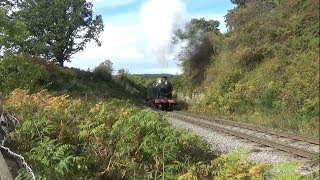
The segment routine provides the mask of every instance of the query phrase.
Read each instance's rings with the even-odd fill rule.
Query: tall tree
[[[42,57],[48,60],[58,62],[62,67],[65,61],[70,61],[71,56],[77,52],[83,50],[85,46],[89,41],[94,40],[101,47],[101,43],[98,38],[99,33],[103,30],[103,23],[101,15],[93,16],[92,3],[88,2],[85,0],[26,0],[18,4],[20,10],[17,14],[26,22],[30,35],[27,39],[27,44],[23,48],[24,51],[33,55]]]
[[[205,67],[209,64],[210,57],[215,53],[215,43],[210,37],[219,35],[221,34],[218,28],[219,24],[219,21],[213,20],[206,20],[203,18],[198,19],[191,19],[187,24],[184,30],[178,30],[175,34],[174,40],[176,42],[183,41],[188,43],[184,46],[180,52],[177,58],[183,70],[183,74],[182,76],[184,83],[189,86],[194,86],[200,84],[204,78]]]

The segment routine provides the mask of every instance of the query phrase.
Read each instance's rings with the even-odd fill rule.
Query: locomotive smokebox
[[[173,88],[171,83],[168,81],[166,76],[165,76],[156,82],[150,84],[147,90],[147,97],[146,101],[149,106],[152,106],[158,109],[165,110],[173,110],[173,109],[176,105],[177,101],[176,100],[172,98],[172,92]]]

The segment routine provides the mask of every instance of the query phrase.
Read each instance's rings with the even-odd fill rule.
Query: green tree
[[[250,0],[230,0],[231,2],[232,3],[238,5],[243,5],[249,1]]]
[[[99,79],[99,78],[103,80],[110,81],[112,78],[113,66],[112,68],[113,64],[110,60],[105,60],[105,61],[101,63],[96,67],[95,68],[93,71],[95,77]]]
[[[101,15],[93,16],[92,3],[88,2],[85,0],[55,0],[51,1],[45,0],[26,0],[18,4],[20,10],[17,14],[25,21],[31,34],[27,39],[27,45],[23,47],[23,51],[35,56],[38,56],[59,63],[62,67],[65,61],[70,61],[70,56],[82,50],[89,41],[94,40],[100,47],[101,43],[98,38],[99,33],[103,30],[103,23]]]
[[[122,82],[124,80],[129,73],[128,69],[126,69],[122,68],[118,70],[117,72],[117,76]]]
[[[21,88],[28,89],[32,91],[36,91],[43,88],[48,82],[49,75],[44,66],[34,63],[29,55],[25,54],[13,54],[6,52],[3,57],[0,61],[0,92],[5,92],[3,93],[8,94],[12,91],[17,88]]]
[[[29,32],[27,31],[27,27],[25,23],[19,18],[14,16],[11,8],[12,8],[14,4],[13,4],[9,1],[4,1],[0,3],[0,25],[1,23],[0,30],[0,51],[4,52],[6,51],[10,51],[16,53],[19,51],[24,44],[25,39],[29,36]]]
[[[215,20],[210,20],[212,19],[207,20],[204,18],[197,19],[193,18],[186,24],[185,30],[181,30],[180,28],[177,32],[176,30],[175,34],[174,39],[176,42],[180,40],[185,40],[185,39],[189,40],[189,44],[193,44],[202,39],[203,38],[204,38],[205,33],[210,32],[216,34],[220,34],[220,30],[218,28],[220,22]]]
[[[0,29],[0,49],[1,51],[4,47],[4,38],[6,29],[8,26],[8,24],[9,18],[7,17],[6,10],[4,7],[3,8],[1,3],[0,10],[0,22],[1,26]]]
[[[203,18],[199,19],[193,19],[186,25],[185,30],[178,30],[175,34],[174,40],[176,43],[180,41],[186,41],[187,45],[183,47],[179,54],[177,58],[183,70],[182,80],[183,84],[187,85],[187,88],[193,87],[200,84],[204,78],[205,69],[209,63],[210,57],[215,53],[216,49],[215,37],[221,34],[218,28],[219,24],[219,21],[213,20],[206,20]]]
[[[1,0],[0,2],[0,6],[11,6],[11,7],[15,5],[15,1],[11,0]]]

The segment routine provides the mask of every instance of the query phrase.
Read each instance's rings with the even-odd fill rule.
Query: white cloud
[[[101,47],[96,46],[93,42],[89,43],[83,52],[79,52],[73,56],[71,63],[66,63],[67,66],[77,67],[83,69],[92,69],[104,60],[109,59],[113,62],[115,67],[120,68],[123,66],[129,69],[130,72],[139,73],[168,73],[172,74],[181,73],[181,69],[177,67],[173,61],[174,55],[177,51],[171,44],[173,31],[184,26],[184,24],[188,21],[183,0],[149,0],[144,2],[139,11],[133,10],[125,13],[113,14],[104,17],[105,29],[100,35],[100,40],[103,42]],[[101,8],[113,8],[136,2],[137,0],[92,0],[95,7]],[[189,18],[199,18],[204,17],[207,19],[219,20],[221,24],[220,27],[223,32],[224,20],[223,15],[217,14],[204,14],[200,12],[196,14],[188,14]],[[153,65],[149,66],[151,62]]]
[[[102,41],[102,45],[103,46],[99,47],[93,42],[88,43],[84,51],[79,52],[72,56],[71,62],[66,62],[65,65],[71,67],[75,67],[83,69],[92,69],[98,65],[98,64],[107,59],[111,60],[114,64],[121,63],[140,62],[144,62],[144,53],[140,50],[139,50],[137,45],[139,44],[141,31],[140,27],[137,23],[136,25],[113,23],[103,25],[105,26],[104,31],[100,33],[100,41]]]
[[[124,59],[141,60],[144,58],[144,54],[137,49],[136,44],[139,40],[139,27],[136,25],[119,25],[105,24],[105,30],[100,35],[100,40],[103,42],[101,47],[96,46],[94,42],[89,42],[84,51],[78,53],[73,56],[73,59],[82,59],[80,58],[94,59],[102,61],[108,59],[114,62],[120,61]]]
[[[91,42],[86,46],[85,50],[74,55],[72,60],[79,63],[83,59],[90,59],[90,64],[89,68],[91,69],[99,63],[109,58],[115,65],[116,63],[131,62],[154,61],[158,58],[161,62],[163,67],[171,59],[173,59],[172,54],[172,46],[171,41],[174,29],[183,27],[184,19],[184,7],[179,0],[150,0],[143,5],[140,11],[141,14],[140,19],[136,20],[141,23],[132,24],[130,17],[140,18],[138,16],[134,16],[132,12],[119,15],[127,18],[120,21],[107,21],[104,30],[100,35],[100,40],[103,42],[101,47],[96,46],[95,43]],[[72,65],[75,63],[67,63],[67,65]],[[98,1],[102,4],[102,0],[95,0]],[[157,66],[161,65],[154,62]]]

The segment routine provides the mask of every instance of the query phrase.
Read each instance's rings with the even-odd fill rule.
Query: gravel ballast
[[[301,174],[305,174],[315,170],[319,170],[319,165],[314,164],[307,159],[303,158],[281,151],[252,142],[219,132],[217,132],[211,129],[186,122],[177,118],[169,117],[171,118],[167,118],[168,122],[174,126],[180,128],[195,132],[197,135],[210,144],[213,150],[219,152],[226,153],[237,152],[241,148],[245,148],[251,151],[249,159],[254,162],[264,162],[268,164],[273,164],[287,162],[295,161],[299,163],[300,168],[299,170]],[[318,146],[310,148],[319,152]],[[266,136],[268,135],[262,134],[260,136]],[[287,140],[279,140],[283,142]],[[244,131],[240,129],[239,131]]]
[[[212,121],[209,123],[226,129],[232,130],[246,134],[251,135],[256,137],[265,139],[279,143],[285,144],[299,148],[304,149],[311,151],[314,151],[319,153],[319,145],[312,144],[310,143],[297,140],[289,139],[291,138],[280,137],[276,135],[271,134],[262,132],[258,132],[254,130],[251,130],[246,128],[231,126],[232,125],[221,124],[217,122]],[[208,121],[206,120],[200,119],[202,118],[188,117],[196,121],[208,123]]]

